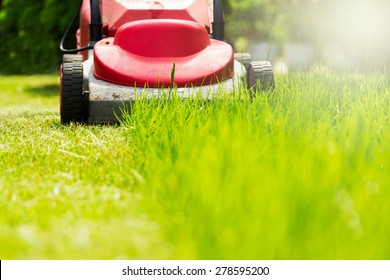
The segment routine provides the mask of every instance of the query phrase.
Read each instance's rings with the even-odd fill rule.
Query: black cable
[[[72,28],[75,24],[77,19],[78,19],[83,1],[84,0],[81,0],[78,6],[76,11],[73,16],[70,23],[65,32],[61,40],[60,45],[60,50],[64,53],[76,53],[82,51],[93,49],[93,46],[87,46],[76,49],[66,49],[64,48],[64,44],[65,40],[69,37],[69,34]]]

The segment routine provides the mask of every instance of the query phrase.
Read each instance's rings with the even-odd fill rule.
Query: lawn
[[[278,77],[275,92],[257,95],[252,101],[245,97],[248,93],[240,88],[230,97],[206,103],[199,100],[139,100],[119,126],[85,125],[61,125],[59,121],[58,76],[0,77],[0,259],[390,259],[390,124],[389,120],[390,82],[385,74],[335,74],[297,73]]]

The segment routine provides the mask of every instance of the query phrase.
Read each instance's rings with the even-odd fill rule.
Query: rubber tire
[[[234,60],[235,60],[239,62],[245,67],[246,71],[248,71],[251,61],[252,63],[251,55],[248,53],[234,53]]]
[[[62,65],[61,76],[61,87],[60,108],[61,124],[68,124],[72,122],[76,122],[80,123],[84,121],[84,107],[83,84],[83,64],[79,62],[75,63],[65,63]]]
[[[255,61],[250,63],[248,70],[248,88],[251,92],[252,96],[258,91],[265,92],[274,90],[275,86],[275,82],[271,62],[267,61]]]
[[[83,57],[82,55],[72,54],[65,54],[64,53],[62,62],[63,64],[66,63],[82,63],[83,61]]]

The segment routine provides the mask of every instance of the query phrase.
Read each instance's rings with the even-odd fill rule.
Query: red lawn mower
[[[250,55],[245,53],[234,54],[232,47],[224,41],[224,18],[221,0],[162,0],[158,1],[146,0],[82,0],[71,22],[62,39],[60,47],[64,54],[61,69],[61,123],[77,122],[98,123],[118,122],[117,116],[120,116],[120,108],[142,96],[152,97],[160,96],[165,89],[175,87],[178,95],[184,98],[199,94],[208,99],[217,94],[222,87],[229,93],[240,83],[245,81],[249,89],[258,86],[260,90],[266,91],[274,88],[274,80],[271,63],[267,61],[251,61]],[[76,49],[64,49],[64,43],[79,17]]]

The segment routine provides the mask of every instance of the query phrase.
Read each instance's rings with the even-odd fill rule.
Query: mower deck
[[[120,111],[131,103],[142,98],[150,99],[158,97],[163,97],[168,98],[169,88],[159,88],[135,87],[113,84],[102,80],[96,79],[93,73],[93,57],[92,55],[83,63],[84,73],[84,83],[83,87],[85,91],[84,97],[85,107],[89,108],[83,120],[88,123],[113,123],[118,122],[118,116],[120,119],[122,112]],[[234,60],[234,77],[230,79],[214,84],[201,86],[187,87],[177,87],[174,89],[175,95],[184,99],[198,97],[207,100],[215,98],[224,93],[230,93],[244,81],[246,76],[246,68],[239,62]]]

